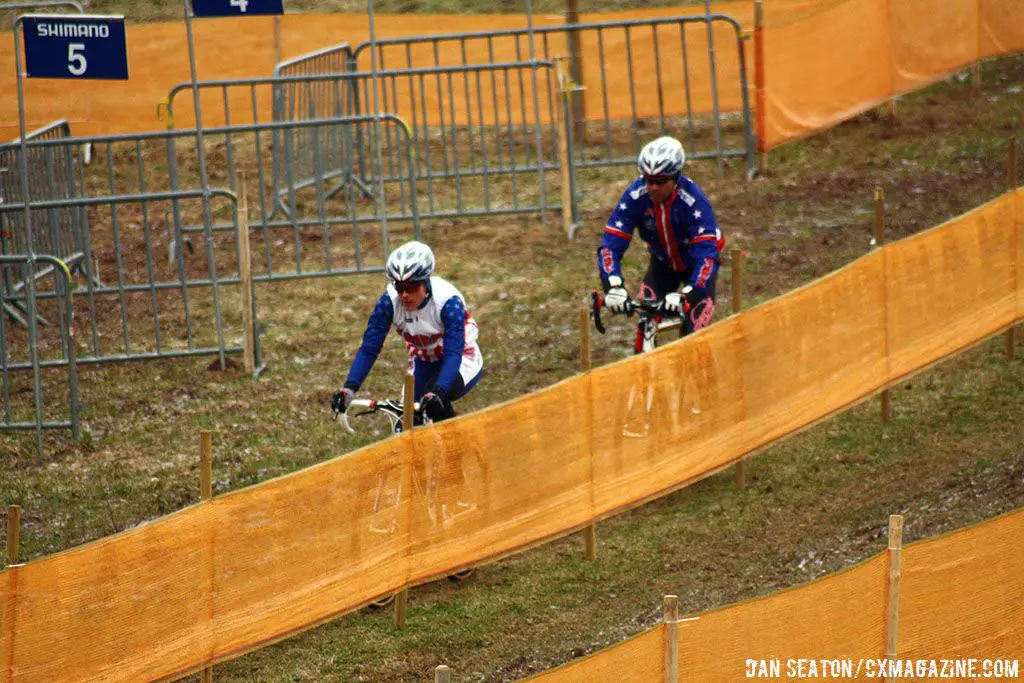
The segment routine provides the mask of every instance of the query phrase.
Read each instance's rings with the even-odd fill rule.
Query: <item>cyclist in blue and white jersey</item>
[[[666,312],[683,314],[682,336],[709,325],[715,309],[715,289],[719,258],[724,242],[709,201],[698,185],[680,172],[686,160],[683,146],[674,138],[665,135],[647,144],[638,155],[639,177],[628,187],[608,220],[598,251],[598,267],[605,294],[604,305],[617,314],[625,312],[629,298],[622,275],[621,260],[635,233],[648,245],[650,260],[641,288],[640,299],[664,300]]]
[[[389,329],[393,326],[405,341],[409,352],[409,372],[415,376],[415,400],[420,403],[420,415],[438,421],[456,416],[452,404],[474,387],[482,375],[483,358],[477,342],[478,328],[466,305],[464,297],[451,283],[433,274],[436,263],[431,249],[421,242],[411,241],[394,250],[388,257],[385,268],[389,283],[372,312],[361,344],[343,386],[332,396],[332,410],[344,412],[369,373],[381,350]]]

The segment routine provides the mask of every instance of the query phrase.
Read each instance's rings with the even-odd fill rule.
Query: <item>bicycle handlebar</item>
[[[357,398],[350,402],[345,411],[335,412],[335,416],[341,426],[350,434],[356,434],[355,430],[351,426],[349,420],[349,413],[353,418],[385,411],[392,419],[401,422],[404,412],[402,403],[393,399],[379,400]],[[414,403],[414,413],[419,410],[419,403]],[[363,408],[361,412],[352,413],[354,408]]]
[[[626,302],[624,314],[630,317],[636,312],[646,315],[658,316],[666,314],[664,300],[640,300],[629,298]],[[605,307],[604,297],[598,290],[594,290],[591,295],[592,311],[595,327],[599,333],[604,334],[606,328],[602,325],[600,310]],[[683,316],[681,311],[679,317]]]

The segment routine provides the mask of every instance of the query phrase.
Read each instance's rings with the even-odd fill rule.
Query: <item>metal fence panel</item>
[[[289,122],[309,130],[302,137],[310,143],[302,152],[292,149],[289,140],[298,139],[290,126],[282,136],[284,145],[271,145],[273,158],[275,196],[264,198],[273,208],[262,220],[272,221],[280,205],[287,220],[294,220],[293,203],[320,204],[337,196],[352,215],[349,221],[375,219],[377,210],[366,198],[372,197],[378,176],[399,193],[387,201],[388,220],[542,211],[559,206],[549,201],[548,190],[558,171],[554,64],[547,62],[518,62],[391,71],[199,82],[199,89],[207,94],[203,102],[222,101],[224,120],[240,118],[231,108],[242,90],[249,93],[249,106],[243,115],[261,121],[268,115],[259,108],[265,98],[261,90],[269,87],[305,103],[310,120]],[[396,104],[381,120],[392,124],[381,130],[382,168],[377,169],[372,137],[372,118],[346,117],[331,125],[323,120],[327,113],[348,107],[352,97],[367,100],[374,76]],[[176,95],[191,87],[181,83],[168,94],[169,111],[174,115]],[[407,194],[403,194],[410,167],[414,168],[417,181]],[[294,110],[287,98],[275,100],[275,110]],[[411,144],[412,158],[407,161],[405,144]],[[339,146],[323,142],[333,138],[341,141]],[[322,93],[332,93],[336,100],[324,99]],[[209,96],[219,90],[220,98]]]
[[[90,197],[45,198],[28,203],[35,213],[67,211],[89,215],[88,258],[81,258],[75,271],[75,306],[81,349],[79,364],[198,355],[220,355],[241,352],[240,309],[226,318],[209,292],[214,282],[227,284],[238,283],[238,258],[233,229],[215,235],[201,228],[187,236],[175,230],[175,224],[167,218],[175,211],[202,223],[202,190],[167,190],[173,165],[166,158],[166,132],[133,136],[40,139],[29,141],[29,156],[69,154],[87,142],[93,144],[102,163],[92,166],[88,179]],[[234,194],[214,188],[209,195],[217,201],[216,213],[235,219]],[[30,304],[24,289],[6,291],[5,304],[24,308]],[[24,210],[22,202],[0,204],[0,222]],[[40,302],[56,296],[54,290],[40,286],[36,297]],[[226,328],[230,341],[220,342]]]
[[[0,255],[22,255],[32,252],[53,255],[75,269],[88,254],[88,218],[80,206],[30,210],[31,236],[23,212],[0,212]],[[63,145],[58,147],[29,147],[27,151],[28,173],[28,197],[30,205],[43,200],[70,199],[81,196],[83,183],[80,148]],[[24,199],[19,171],[22,152],[17,140],[0,146],[0,209],[11,204],[21,204]],[[10,266],[1,269],[0,288],[5,294],[7,311],[16,317],[20,317],[11,307],[12,297],[25,287],[25,282],[17,278],[26,271],[18,267]],[[71,132],[68,121],[60,120],[26,135],[26,141],[70,139]]]
[[[331,129],[373,127],[374,116],[346,117],[287,122],[235,125],[204,129],[208,166],[222,176],[224,183],[234,191],[241,176],[245,177],[252,210],[250,222],[254,280],[263,281],[382,271],[387,247],[392,237],[411,239],[420,235],[415,163],[408,129],[398,117],[387,115],[380,117],[381,128],[395,130],[386,137],[392,141],[384,150],[384,164],[391,172],[379,174],[376,162],[368,159],[368,177],[376,189],[378,175],[384,183],[383,216],[377,201],[371,201],[351,182],[335,192],[322,175],[301,186],[291,181],[281,189],[273,173],[273,139],[289,131],[314,139]],[[195,142],[181,131],[174,131],[167,139],[169,159],[193,159]],[[196,182],[193,167],[174,168],[171,174],[172,189]],[[187,236],[203,229],[176,214],[174,218],[175,229]],[[327,168],[324,147],[313,146],[313,159],[318,168]],[[235,229],[229,221],[216,220],[212,226],[214,234]],[[257,85],[247,82],[243,86],[252,89],[255,104]],[[294,177],[285,163],[285,177]],[[273,85],[275,79],[259,79]],[[231,88],[218,82],[215,87]]]
[[[536,60],[549,60],[568,55],[576,82],[587,90],[572,94],[573,126],[576,137],[574,162],[580,169],[632,163],[641,146],[656,133],[674,135],[683,141],[690,159],[713,159],[746,158],[748,173],[755,168],[742,29],[736,20],[722,13],[640,20],[537,27],[532,30]],[[525,29],[391,38],[375,40],[378,68],[394,70],[493,62],[508,54],[519,60],[529,59],[530,30]],[[352,49],[354,68],[368,68],[370,43],[365,41]],[[393,111],[397,100],[385,90],[382,108]],[[584,56],[570,51],[573,44],[583,45]]]
[[[291,186],[297,189],[308,187],[320,178],[333,184],[326,192],[328,198],[343,190],[346,183],[355,182],[364,196],[371,196],[371,190],[354,169],[356,164],[365,176],[365,161],[362,156],[364,149],[353,146],[351,126],[340,125],[331,127],[286,128],[274,137],[274,184],[277,189],[277,208],[287,211],[282,199]],[[279,122],[352,116],[357,113],[356,96],[350,80],[284,80],[273,84],[273,122]],[[274,78],[345,74],[350,70],[352,52],[346,43],[294,58],[278,64],[274,71]]]
[[[37,450],[42,450],[42,429],[71,429],[76,439],[80,433],[76,357],[70,272],[65,264],[55,257],[42,255],[0,255],[0,266],[20,272],[19,276],[26,284],[25,326],[10,325],[7,315],[0,313],[0,398],[2,402],[0,430],[35,430]],[[53,293],[53,297],[36,297],[35,283]],[[66,394],[56,387],[66,383]]]

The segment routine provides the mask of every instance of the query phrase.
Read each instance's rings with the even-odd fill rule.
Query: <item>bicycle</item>
[[[625,316],[630,317],[635,313],[638,315],[637,328],[634,344],[634,353],[638,354],[653,350],[656,346],[656,340],[658,332],[681,328],[683,312],[669,314],[665,309],[665,304],[664,300],[627,299]],[[604,296],[596,290],[591,294],[591,309],[595,327],[599,333],[604,334],[606,330],[601,320],[601,310],[604,306]]]
[[[626,303],[624,314],[631,318],[634,313],[638,316],[634,348],[634,354],[641,354],[655,349],[659,332],[681,328],[684,312],[667,312],[664,300],[630,299]],[[622,431],[623,437],[644,438],[650,434],[655,406],[655,390],[649,374],[651,369],[645,365],[642,370],[641,379],[631,384],[626,395],[625,418]],[[669,405],[679,405],[684,394],[693,398],[689,410],[694,414],[700,414],[700,396],[713,383],[714,371],[714,360],[709,351],[706,351],[707,361],[699,364],[695,373],[687,373],[678,393],[669,399]],[[601,319],[601,310],[604,306],[604,296],[596,290],[591,295],[591,309],[595,327],[599,333],[604,334],[605,329]]]
[[[484,486],[484,462],[480,456],[467,458],[459,454],[457,466],[453,457],[434,458],[425,462],[423,470],[417,468],[411,480],[414,492],[423,496],[427,500],[426,514],[431,524],[446,527],[455,523],[458,518],[477,509]],[[401,473],[397,463],[378,473],[370,525],[371,532],[385,535],[395,533],[399,527],[399,521],[394,515],[402,498]],[[392,435],[403,432],[404,407],[402,402],[394,399],[353,399],[344,411],[335,413],[335,418],[348,433],[356,434],[349,419],[381,413],[389,420]],[[448,574],[448,580],[461,583],[474,573],[474,567]],[[419,403],[414,403],[414,425],[424,425],[431,421],[421,416]],[[395,600],[393,594],[370,604],[374,607],[382,607]],[[441,482],[459,481],[454,490],[442,488]]]

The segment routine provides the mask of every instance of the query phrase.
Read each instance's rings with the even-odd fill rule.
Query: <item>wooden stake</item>
[[[580,368],[583,373],[589,372],[591,368],[590,328],[590,318],[589,320],[590,311],[588,307],[584,306],[580,311],[580,331],[581,347]]]
[[[201,500],[206,501],[212,499],[212,432],[209,430],[201,430],[200,435],[200,490]],[[213,679],[213,666],[201,669],[201,683],[212,683]]]
[[[571,29],[568,34],[569,50],[569,75],[574,86],[579,86],[584,83],[583,68],[583,54],[579,32]],[[574,119],[572,123],[575,131],[579,133],[581,141],[585,132],[586,118],[586,106],[583,91],[574,87],[571,97]],[[566,0],[565,24],[576,26],[579,22],[579,0]]]
[[[20,530],[21,508],[19,505],[9,505],[8,509],[6,539],[7,547],[7,562],[9,566],[18,564],[20,552]]]
[[[0,652],[6,653],[3,659],[3,663],[7,681],[13,680],[15,634],[17,630],[18,570],[20,555],[20,531],[21,509],[19,505],[9,505],[8,509],[6,538],[8,563],[8,582],[5,588],[8,597],[4,611],[0,616],[3,627],[0,631]]]
[[[403,398],[403,431],[412,431],[414,427],[415,401],[415,377],[411,374],[406,374],[404,379]]]
[[[568,147],[568,120],[565,114],[565,109],[568,99],[568,81],[565,71],[562,57],[554,57],[554,61],[556,76],[556,102],[554,107],[556,118],[556,130],[558,138],[558,147],[561,189],[562,217],[562,226],[568,240],[573,238],[572,193],[570,174],[570,163]]]
[[[435,670],[435,683],[450,683],[450,670],[448,666],[443,664],[437,666]]]
[[[873,231],[875,247],[880,248],[885,244],[884,223],[884,193],[882,187],[876,187],[874,194],[874,218]],[[881,408],[881,419],[886,423],[890,422],[892,418],[891,403],[891,393],[889,389],[884,389],[880,396]]]
[[[668,683],[678,683],[679,655],[679,628],[678,597],[674,595],[665,595],[663,603],[664,645],[664,651],[663,682]]]
[[[1010,192],[1016,191],[1018,186],[1018,149],[1016,137],[1011,137],[1009,145],[1007,166],[1008,188]],[[1007,360],[1011,361],[1015,360],[1016,339],[1017,333],[1016,325],[1013,325],[1007,330],[1005,340],[1006,344],[1005,349],[1005,356]],[[1018,277],[1022,276],[1018,271]]]
[[[273,18],[273,32],[274,54],[274,67],[282,61],[283,50],[282,43],[282,17],[276,14]]]
[[[972,97],[980,97],[982,84],[981,62],[977,61],[972,65],[971,78],[971,93]]]
[[[202,430],[200,434],[201,438],[200,463],[200,491],[202,500],[209,500],[212,496],[212,432],[209,430]]]
[[[743,267],[744,252],[739,249],[732,249],[730,261],[731,271],[732,297],[732,313],[737,314],[742,310]],[[736,489],[744,489],[746,477],[745,468],[745,460],[740,460],[737,464],[735,472],[734,484]]]
[[[411,433],[414,428],[415,390],[415,379],[413,375],[406,373],[404,382],[403,401],[403,433]],[[407,620],[408,598],[408,588],[404,587],[398,592],[395,599],[395,609],[393,617],[393,623],[396,628],[404,628]],[[401,475],[401,491],[409,491],[408,481],[410,462],[403,463]]]
[[[900,595],[901,563],[903,520],[902,515],[891,515],[889,519],[888,554],[888,572],[886,636],[886,657],[890,662],[895,661],[898,653],[898,622]]]
[[[253,312],[253,285],[251,271],[251,258],[246,179],[245,174],[241,174],[240,182],[236,186],[238,190],[238,250],[243,329],[243,350],[245,371],[251,375],[255,372],[255,334]]]
[[[590,329],[589,309],[585,306],[580,310],[580,331],[581,347],[580,366],[583,373],[589,372],[591,368]],[[596,523],[592,523],[584,529],[585,552],[588,560],[595,560],[597,554]]]

